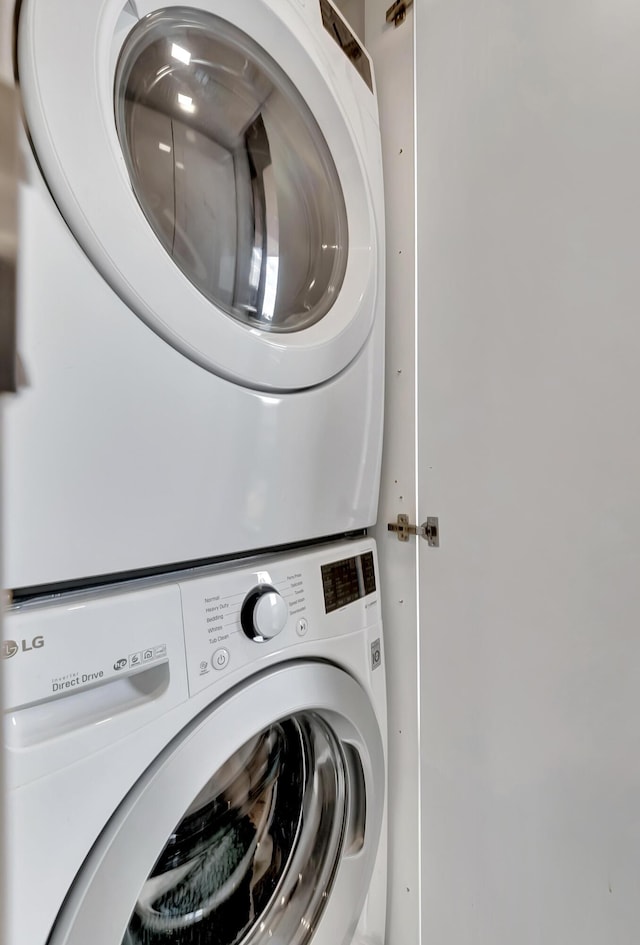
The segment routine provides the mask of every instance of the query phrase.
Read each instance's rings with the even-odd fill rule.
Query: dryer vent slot
[[[27,748],[80,729],[107,721],[117,715],[132,710],[161,696],[167,689],[170,678],[169,662],[165,662],[137,673],[115,678],[40,702],[7,711],[8,723],[5,729],[5,744],[10,748]]]

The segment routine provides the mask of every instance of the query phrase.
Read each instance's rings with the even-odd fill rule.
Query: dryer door
[[[110,820],[84,865],[54,927],[49,945],[232,945],[239,942],[255,945],[317,945],[339,945],[350,940],[362,909],[373,868],[380,835],[385,777],[381,738],[373,709],[363,689],[346,673],[328,665],[290,663],[263,674],[212,707],[180,734],[142,777]]]
[[[260,0],[199,0],[191,6],[158,8],[157,0],[86,0],[70,9],[66,0],[24,0],[19,23],[19,72],[27,123],[37,158],[59,210],[90,259],[128,306],[177,349],[210,371],[262,390],[301,389],[322,383],[341,371],[360,351],[374,323],[378,286],[376,220],[366,162],[379,162],[379,147],[370,148],[365,131],[374,121],[359,108],[351,85],[344,83],[343,53],[322,26],[319,9],[304,13],[297,4],[268,4]],[[371,90],[356,75],[360,95],[372,98]]]

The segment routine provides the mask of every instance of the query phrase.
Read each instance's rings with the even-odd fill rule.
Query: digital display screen
[[[347,26],[327,0],[320,0],[320,6],[323,24],[325,28],[352,63],[373,93],[373,83],[370,63],[367,55],[363,48]]]
[[[376,590],[374,558],[372,551],[366,553],[321,566],[325,608],[325,612],[329,613],[362,598]]]

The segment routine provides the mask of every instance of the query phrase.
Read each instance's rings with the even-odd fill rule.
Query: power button
[[[230,657],[229,651],[225,648],[220,648],[214,652],[211,658],[211,664],[214,670],[223,670],[228,664]]]

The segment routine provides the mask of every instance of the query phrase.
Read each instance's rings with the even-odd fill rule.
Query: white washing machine
[[[9,942],[13,945],[290,945],[383,945],[386,891],[386,700],[376,554],[373,540],[359,539],[287,557],[255,558],[236,571],[211,566],[171,580],[154,578],[27,603],[9,612],[3,646],[6,703]]]
[[[357,532],[376,521],[383,410],[384,253],[381,151],[374,77],[366,50],[327,0],[193,0],[188,6],[163,6],[156,0],[23,0],[17,26],[17,68],[24,109],[24,182],[20,197],[19,342],[27,383],[7,409],[5,436],[5,585],[14,589],[65,587],[129,573]]]

